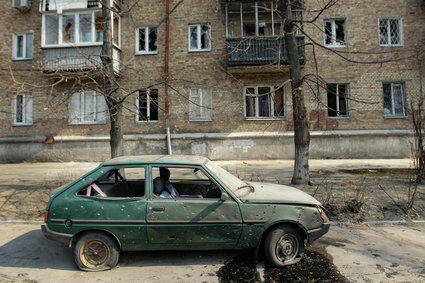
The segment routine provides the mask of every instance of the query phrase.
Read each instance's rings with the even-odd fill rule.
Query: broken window
[[[200,89],[191,89],[189,95],[189,121],[212,121],[212,93],[211,89],[198,88]]]
[[[66,46],[70,43],[78,45],[97,44],[101,44],[103,40],[103,21],[101,11],[84,11],[86,12],[63,14],[43,14],[42,31],[42,38],[43,46],[62,45]],[[118,45],[120,38],[120,18],[115,14],[112,28],[113,32],[113,42]]]
[[[189,34],[189,51],[210,51],[211,49],[211,33],[210,26],[208,25],[191,25],[188,30]]]
[[[158,89],[143,89],[139,90],[137,98],[137,107],[138,111],[137,116],[137,122],[154,122],[158,121]]]
[[[70,112],[69,123],[74,124],[102,124],[106,122],[105,107],[105,100],[103,96],[92,91],[87,92],[75,93],[71,96],[69,106]]]
[[[33,57],[33,33],[24,33],[22,34],[14,34],[13,37],[13,59],[16,60],[21,60],[32,59]]]
[[[345,46],[346,44],[346,33],[345,20],[325,20],[324,24],[325,40],[325,45],[331,47],[338,47]]]
[[[283,87],[263,86],[256,87],[245,87],[245,117],[248,118],[273,117],[285,117],[284,108],[284,96]]]
[[[15,96],[14,97],[12,101],[13,117],[13,125],[32,125],[32,99],[31,95],[27,94],[19,94]]]
[[[350,117],[349,104],[349,89],[348,84],[327,84],[327,91],[328,113],[328,117]]]
[[[200,168],[194,166],[192,167],[162,167],[156,166],[152,168],[152,174],[151,172],[152,179],[153,197],[160,197],[173,199],[174,198],[195,198],[200,200],[205,199],[221,198],[222,192],[218,185]],[[170,174],[168,182],[164,178],[164,173],[162,177],[165,182],[158,182],[157,180],[161,178],[161,170],[167,169]]]
[[[381,46],[400,46],[403,44],[402,21],[401,17],[400,19],[382,18],[384,19],[379,19],[379,41]]]
[[[401,83],[383,83],[383,93],[384,115],[386,117],[390,117],[405,116],[404,95],[404,85]]]
[[[156,54],[157,52],[157,28],[155,27],[145,27],[141,28],[137,28],[136,31],[136,54]]]
[[[146,176],[144,167],[126,167],[124,168],[114,168],[108,171],[96,180],[83,188],[76,194],[79,196],[101,198],[132,198],[145,196],[145,183]]]

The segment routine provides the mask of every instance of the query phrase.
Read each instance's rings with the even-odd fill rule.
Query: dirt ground
[[[298,188],[314,196],[328,209],[331,220],[338,222],[358,222],[388,220],[406,220],[425,219],[425,185],[416,185],[411,181],[413,177],[411,169],[405,168],[371,168],[371,166],[361,166],[365,168],[353,168],[317,166],[311,170],[312,185],[303,185]],[[73,180],[96,166],[96,163],[83,163],[47,164],[26,164],[0,165],[3,174],[0,178],[0,221],[14,220],[35,221],[41,221],[48,197],[48,193],[57,187]],[[223,167],[242,179],[249,181],[259,181],[289,185],[291,176],[290,167],[276,162],[268,162],[263,166],[257,163],[243,162],[221,162]],[[413,204],[409,207],[409,200],[413,199]]]

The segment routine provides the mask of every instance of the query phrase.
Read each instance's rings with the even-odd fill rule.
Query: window
[[[348,84],[327,84],[327,91],[328,113],[328,117],[350,117],[349,104],[349,89]]]
[[[283,87],[260,86],[258,87],[245,87],[245,118],[271,117],[285,117],[284,108],[284,98]]]
[[[167,198],[171,199],[175,198],[186,199],[206,200],[211,199],[217,199],[221,197],[222,192],[219,186],[212,180],[209,177],[201,168],[195,167],[164,167],[154,166],[151,173],[153,184],[153,198]],[[157,179],[162,179],[162,182]]]
[[[345,20],[341,19],[343,20],[325,20],[324,24],[325,36],[325,46],[334,47],[341,47],[346,45],[346,29],[345,24],[346,26]]]
[[[103,39],[102,16],[100,11],[85,11],[85,12],[69,14],[44,14],[43,19],[42,38],[43,46],[59,46],[63,45],[68,46],[68,44],[79,45],[91,45],[95,44],[98,45],[102,43]],[[114,44],[119,38],[119,18],[116,25],[114,20],[113,32],[114,38]]]
[[[189,27],[189,51],[210,51],[211,49],[211,38],[210,33],[211,33],[209,25],[192,25],[190,26]]]
[[[136,31],[136,54],[156,54],[157,52],[157,28],[153,27],[145,27],[141,28],[137,28]]]
[[[79,191],[78,190],[77,196],[94,198],[128,198],[141,197],[145,196],[145,167],[127,167],[125,168],[115,168],[110,170],[104,174],[95,181],[86,186]]]
[[[18,94],[13,98],[12,105],[13,121],[13,125],[19,126],[20,125],[32,125],[32,99],[31,95],[27,94]]]
[[[137,118],[137,122],[147,122],[158,121],[158,89],[140,89],[137,98],[137,107],[138,111]]]
[[[383,83],[383,92],[384,114],[385,117],[390,117],[405,116],[404,97],[404,85],[401,83]]]
[[[16,60],[25,60],[32,59],[33,57],[33,33],[24,33],[22,34],[17,34],[13,35],[13,59]]]
[[[103,96],[94,92],[81,92],[79,93],[75,93],[71,96],[70,103],[70,112],[69,123],[74,124],[102,124],[106,122],[105,107],[105,100]]]
[[[212,93],[211,89],[204,89],[200,88],[198,89],[191,89],[189,96],[189,121],[212,121]]]
[[[401,46],[403,43],[402,20],[400,17],[400,19],[382,18],[384,19],[379,19],[379,41],[381,46]]]

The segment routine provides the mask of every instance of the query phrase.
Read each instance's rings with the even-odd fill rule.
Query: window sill
[[[396,115],[392,116],[385,116],[384,114],[384,119],[405,119],[409,117],[406,115],[394,116]]]
[[[244,120],[247,121],[273,121],[277,120],[275,121],[282,120],[287,120],[287,119],[286,115],[285,117],[245,117]]]
[[[136,120],[136,124],[138,125],[141,124],[154,124],[159,122],[159,120],[142,121],[140,121]]]
[[[159,53],[156,51],[154,52],[136,52],[135,55],[156,55]]]
[[[189,122],[213,122],[213,120],[211,119],[206,120],[205,118],[205,120],[197,119],[189,119]]]
[[[380,45],[382,44],[378,45],[383,48],[389,48],[400,47],[404,47],[404,45],[403,44],[399,45]]]
[[[12,61],[28,61],[33,60],[33,57],[29,58],[12,58]]]
[[[211,47],[210,49],[205,49],[193,50],[189,49],[188,52],[191,53],[196,53],[205,52],[209,52],[211,51]]]
[[[347,45],[323,45],[327,48],[347,48]]]
[[[349,119],[353,117],[350,116],[328,116],[328,119]]]
[[[33,125],[33,123],[13,123],[13,126],[16,127],[28,127]]]
[[[103,121],[101,122],[90,122],[86,121],[88,122],[69,122],[68,124],[72,126],[73,125],[104,125],[107,123]]]

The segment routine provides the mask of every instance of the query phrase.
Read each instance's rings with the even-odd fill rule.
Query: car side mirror
[[[230,200],[230,198],[228,194],[223,192],[222,191],[221,198],[219,198],[223,201]]]

